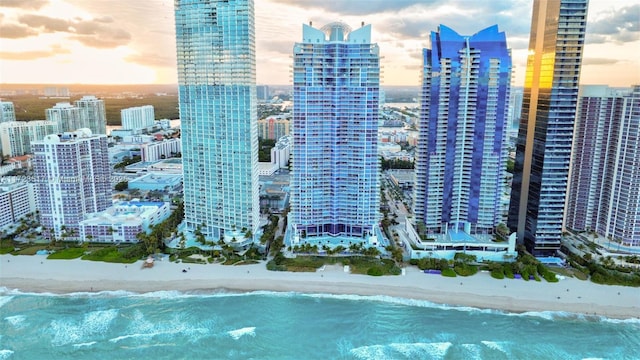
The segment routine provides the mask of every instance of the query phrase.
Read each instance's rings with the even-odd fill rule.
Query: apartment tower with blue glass
[[[560,247],[574,128],[582,54],[584,46],[588,0],[534,0],[522,109],[516,151],[514,174],[508,220],[508,227],[517,233],[518,242],[525,245],[533,255],[553,255]]]
[[[178,76],[184,181],[185,228],[186,232],[200,232],[209,240],[217,241],[221,239],[238,244],[250,242],[258,232],[259,210],[256,104],[254,7],[253,0],[175,0],[175,15]]]
[[[429,234],[446,234],[450,232],[464,232],[468,234],[491,234],[501,220],[503,209],[501,198],[505,181],[506,151],[506,141],[512,62],[505,35],[494,25],[470,36],[461,35],[444,25],[440,25],[438,31],[430,34],[431,49],[423,49],[423,71],[421,95],[421,110],[416,162],[416,182],[414,190],[414,212],[419,232]]]
[[[378,45],[371,43],[371,25],[363,25],[355,30],[343,23],[335,22],[318,29],[308,25],[303,25],[303,40],[294,45],[293,56],[293,75],[294,97],[292,130],[293,134],[291,189],[291,227],[296,237],[308,242],[315,238],[340,237],[364,240],[375,233],[379,221],[380,187],[379,179],[380,167],[377,149],[378,142],[377,138],[379,111],[380,60]]]

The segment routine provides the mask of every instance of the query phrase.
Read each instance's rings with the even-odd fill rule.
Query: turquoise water
[[[174,292],[160,292],[140,295],[124,292],[82,293],[65,295],[27,294],[0,289],[0,359],[588,359],[637,359],[640,353],[640,320],[615,320],[562,313],[541,313],[511,314],[494,311],[451,307],[424,302],[384,297],[343,296],[261,292],[242,294],[217,293],[189,294]]]

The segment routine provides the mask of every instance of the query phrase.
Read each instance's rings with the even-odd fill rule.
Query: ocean
[[[138,294],[126,292],[78,293],[64,295],[23,293],[0,288],[0,359],[318,359],[618,359],[638,359],[640,355],[640,320],[615,320],[601,317],[549,312],[516,314],[462,307],[453,307],[426,302],[379,296],[369,297],[341,295],[260,292],[246,293],[195,293],[161,292]]]

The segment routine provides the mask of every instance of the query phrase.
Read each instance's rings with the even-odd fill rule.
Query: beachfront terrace
[[[428,240],[422,240],[415,229],[411,221],[406,221],[405,226],[405,230],[411,246],[410,255],[411,259],[432,258],[440,258],[450,260],[454,259],[456,253],[463,253],[469,255],[474,255],[480,261],[511,261],[515,259],[517,255],[515,248],[516,240],[515,233],[510,235],[508,241],[504,242],[493,242],[493,235],[485,234],[470,234],[463,231],[455,230],[450,230],[446,233],[442,234],[432,234]]]

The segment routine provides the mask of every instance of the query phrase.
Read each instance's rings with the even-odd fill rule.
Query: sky
[[[103,84],[172,84],[177,82],[173,0],[0,0],[0,83]],[[508,45],[512,50],[514,69],[513,85],[523,86],[533,0],[255,0],[257,75],[257,84],[291,84],[292,44],[301,40],[303,23],[313,22],[315,28],[334,21],[342,21],[355,28],[362,22],[372,25],[372,41],[379,44],[383,71],[382,85],[419,85],[422,49],[429,46],[429,34],[443,24],[463,35],[470,35],[495,24],[506,33]],[[590,0],[581,83],[626,86],[640,83],[640,0]]]

